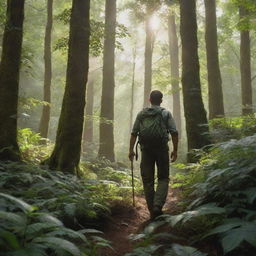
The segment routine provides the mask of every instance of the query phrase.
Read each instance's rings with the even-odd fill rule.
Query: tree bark
[[[180,0],[180,7],[181,23],[180,28],[182,47],[182,80],[183,100],[186,124],[186,128],[188,143],[188,150],[198,149],[204,147],[210,143],[208,136],[209,129],[205,110],[202,99],[200,79],[199,68],[197,32],[196,9],[196,5],[195,0]],[[188,153],[188,161],[191,162],[196,161],[195,155]]]
[[[216,18],[216,0],[204,0],[205,4],[206,24],[206,31],[205,36],[206,46],[207,60],[208,82],[209,108],[209,119],[220,117],[224,117],[224,108],[222,86],[222,82],[220,69],[219,65],[218,46]]]
[[[152,87],[152,58],[153,52],[154,38],[154,34],[150,26],[150,21],[151,15],[149,14],[147,14],[145,24],[146,39],[145,46],[145,57],[144,61],[145,65],[144,82],[144,101],[143,106],[145,107],[149,106],[149,95],[151,91]]]
[[[17,109],[18,101],[19,81],[19,77],[22,45],[23,33],[24,7],[24,0],[8,0],[7,2],[6,23],[4,31],[2,49],[2,53],[0,67],[0,143],[0,160],[7,160],[16,161],[20,160],[20,153],[17,141]]]
[[[253,113],[252,100],[252,93],[251,72],[251,56],[250,35],[250,31],[247,29],[240,31],[240,67],[241,79],[242,101],[242,113],[243,115],[247,115]],[[241,20],[247,16],[249,11],[245,9],[245,7],[241,6],[240,5],[239,10],[240,18]]]
[[[98,155],[100,158],[104,157],[112,162],[115,161],[114,146],[114,100],[115,78],[114,80],[115,72],[115,44],[116,22],[116,0],[106,0],[105,9],[105,38],[104,42],[103,63],[103,78],[102,91],[101,106],[100,139],[100,145]]]
[[[44,79],[44,101],[48,103],[48,105],[44,105],[43,107],[42,114],[40,122],[39,131],[40,135],[44,138],[47,138],[48,134],[49,125],[50,119],[50,114],[51,92],[51,85],[52,75],[51,44],[51,38],[53,19],[53,0],[48,0],[47,3],[47,21],[45,33],[44,48],[44,64],[45,68]]]
[[[131,101],[130,118],[130,131],[132,130],[133,122],[133,118],[134,102],[134,97],[135,83],[135,79],[136,63],[136,54],[137,56],[136,47],[136,43],[133,51],[133,57],[132,72],[132,76],[131,93]]]
[[[83,150],[84,152],[88,152],[88,145],[90,145],[93,141],[93,116],[94,98],[94,83],[93,79],[89,79],[87,86],[86,105],[86,115],[84,124],[83,141]]]
[[[168,17],[168,21],[169,49],[170,54],[171,72],[171,83],[172,87],[173,105],[173,114],[179,135],[181,135],[181,107],[180,98],[179,77],[179,55],[178,38],[176,28],[175,16],[172,12]]]
[[[66,84],[62,106],[58,127],[55,146],[49,161],[49,167],[52,169],[56,169],[65,172],[76,172],[80,161],[81,145],[84,117],[86,87],[89,64],[89,47],[90,25],[90,0],[73,0],[72,7],[70,26],[68,58],[66,80]]]

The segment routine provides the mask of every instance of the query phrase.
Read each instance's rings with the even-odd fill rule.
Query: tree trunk
[[[43,107],[41,119],[40,121],[39,132],[42,137],[47,138],[48,134],[49,125],[50,119],[50,114],[51,92],[51,88],[52,70],[51,49],[51,38],[53,19],[53,0],[48,0],[47,3],[47,21],[45,33],[44,48],[44,63],[45,67],[44,80],[44,101],[50,104],[42,106]]]
[[[179,135],[181,135],[181,107],[180,98],[179,77],[179,55],[178,38],[176,28],[175,16],[172,12],[168,17],[168,21],[169,49],[170,54],[171,72],[171,83],[172,87],[173,105],[173,114]]]
[[[247,115],[253,113],[252,102],[252,94],[251,73],[251,57],[250,36],[250,31],[248,30],[241,30],[240,33],[240,66],[241,78],[242,100],[242,113],[243,115]],[[241,20],[245,18],[248,14],[248,10],[244,9],[246,8],[240,5],[239,10],[240,18]]]
[[[17,108],[18,102],[19,80],[19,76],[21,56],[23,33],[24,7],[24,0],[8,0],[7,2],[6,23],[3,38],[2,53],[0,67],[0,139],[0,160],[7,160],[16,161],[20,160],[20,153],[17,141]]]
[[[113,125],[114,117],[114,95],[115,83],[114,79],[115,63],[115,44],[116,22],[116,0],[106,0],[105,11],[105,38],[104,42],[103,65],[103,78],[102,91],[101,106],[100,139],[100,144],[98,156],[101,158],[104,157],[111,161],[115,161],[114,146],[114,123]]]
[[[208,127],[206,113],[202,99],[200,79],[199,69],[198,48],[197,32],[196,9],[195,0],[180,0],[180,6],[181,24],[180,28],[182,47],[182,80],[183,100],[186,123],[186,127],[188,143],[188,150],[198,149],[210,143],[208,136]],[[196,160],[193,154],[188,154],[188,161],[192,162]]]
[[[49,167],[52,169],[56,169],[65,172],[75,172],[78,167],[80,158],[82,134],[83,130],[84,113],[85,103],[85,95],[88,72],[89,64],[89,46],[90,24],[89,18],[90,6],[90,0],[73,0],[70,25],[68,59],[65,90],[60,117],[58,127],[55,146],[49,161]]]
[[[130,118],[130,131],[132,130],[133,122],[133,118],[134,102],[134,97],[135,83],[135,79],[136,63],[136,54],[137,56],[136,47],[136,43],[133,51],[133,59],[132,72],[132,76],[131,93],[131,101]]]
[[[149,104],[149,95],[151,91],[152,87],[152,58],[153,52],[154,38],[154,34],[150,26],[150,21],[151,15],[148,14],[146,18],[145,27],[146,34],[145,51],[145,60],[144,58],[145,64],[144,83],[144,105],[142,106],[147,107]]]
[[[83,150],[84,152],[88,152],[88,145],[90,145],[93,141],[93,116],[94,98],[94,83],[93,79],[89,79],[87,86],[86,105],[86,115],[84,124],[83,141]]]
[[[219,65],[218,48],[217,34],[216,15],[216,0],[204,0],[205,4],[206,24],[206,29],[205,38],[206,44],[207,62],[208,78],[209,112],[209,118],[211,119],[219,117],[224,117],[224,105],[223,100],[222,83],[220,69]]]

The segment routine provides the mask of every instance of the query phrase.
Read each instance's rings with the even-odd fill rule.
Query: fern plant
[[[185,212],[175,216],[168,216],[164,219],[169,225],[174,226],[180,225],[180,228],[187,230],[190,226],[192,222],[198,223],[198,227],[203,223],[200,223],[202,216],[207,217],[210,223],[213,215],[219,217],[214,226],[207,230],[201,236],[197,237],[197,241],[211,237],[217,238],[223,249],[223,253],[227,254],[231,252],[240,252],[236,255],[243,255],[245,251],[247,256],[256,254],[256,207],[255,203],[256,199],[256,135],[245,137],[239,140],[233,140],[216,145],[207,156],[203,158],[198,168],[205,173],[205,179],[203,182],[196,184],[191,183],[188,190],[194,189],[193,196],[194,200]]]
[[[23,201],[8,194],[0,193],[0,244],[1,250],[0,255],[13,255],[17,256],[28,255],[34,256],[57,255],[63,256],[66,255],[79,256],[84,255],[92,256],[96,255],[98,248],[107,246],[111,247],[108,241],[100,237],[101,232],[90,229],[86,229],[75,231],[65,227],[61,221],[50,214],[37,211],[37,207],[32,206]]]

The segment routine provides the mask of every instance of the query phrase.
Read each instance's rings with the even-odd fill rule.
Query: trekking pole
[[[133,158],[131,161],[131,166],[132,180],[132,191],[133,203],[133,207],[135,207],[135,202],[134,187],[134,171],[133,162]]]

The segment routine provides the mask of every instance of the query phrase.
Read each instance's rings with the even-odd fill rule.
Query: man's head
[[[153,90],[150,94],[150,101],[152,105],[159,105],[162,103],[163,93],[162,95],[161,91],[157,90]]]

